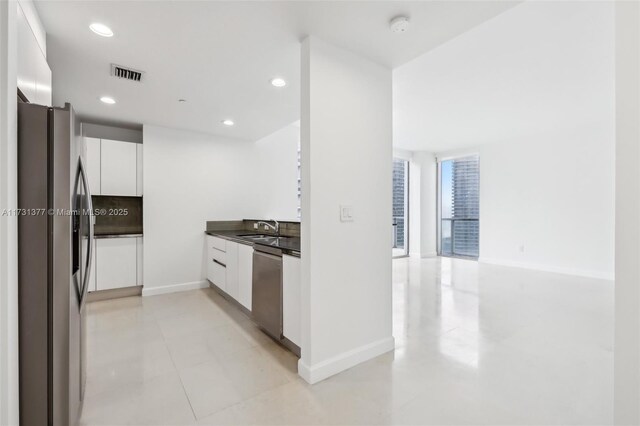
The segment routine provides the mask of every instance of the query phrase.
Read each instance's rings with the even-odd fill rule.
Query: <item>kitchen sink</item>
[[[240,237],[252,240],[262,240],[281,239],[286,239],[291,237],[284,236],[280,236],[265,234],[244,234],[242,235],[237,235]]]

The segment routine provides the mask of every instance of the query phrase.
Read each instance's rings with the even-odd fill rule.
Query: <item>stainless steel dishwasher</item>
[[[282,250],[275,248],[257,244],[254,246],[253,261],[252,290],[252,316],[255,322],[266,332],[275,339],[282,340],[282,313],[283,309],[282,298]]]

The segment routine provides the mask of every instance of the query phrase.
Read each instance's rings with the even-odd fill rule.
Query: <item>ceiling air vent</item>
[[[111,75],[116,77],[138,82],[140,82],[144,73],[145,72],[141,71],[121,66],[115,64],[111,64]]]

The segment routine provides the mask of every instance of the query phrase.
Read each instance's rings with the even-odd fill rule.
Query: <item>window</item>
[[[479,156],[474,156],[452,159],[439,162],[439,254],[443,256],[455,256],[477,258],[479,254]]]
[[[408,188],[409,168],[408,161],[399,159],[393,159],[393,211],[392,234],[393,247],[392,252],[393,256],[406,256],[408,253]]]

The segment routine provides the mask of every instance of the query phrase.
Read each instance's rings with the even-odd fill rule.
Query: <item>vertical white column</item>
[[[17,280],[17,217],[2,215],[0,219],[0,425],[17,425],[19,418],[18,387],[18,307]],[[16,25],[17,11],[17,3],[13,0],[0,1],[0,211],[17,208],[17,35]]]
[[[302,274],[302,355],[299,365],[300,375],[311,384],[395,348],[392,333],[392,293],[390,225],[392,218],[392,109],[391,70],[343,49],[328,44],[314,37],[309,37],[302,44],[301,84],[302,246],[301,254]]]
[[[616,1],[616,202],[615,271],[616,277],[615,288],[615,325],[614,374],[615,380],[614,399],[616,424],[640,424],[640,27],[640,4],[635,2]]]
[[[436,231],[437,185],[437,165],[435,156],[431,153],[427,152],[415,152],[413,156],[414,161],[420,165],[420,236],[420,257],[431,257],[436,256],[436,241],[437,235]]]
[[[413,257],[421,257],[422,237],[422,223],[421,214],[422,186],[421,182],[422,170],[421,163],[412,157],[409,166],[409,254]]]

